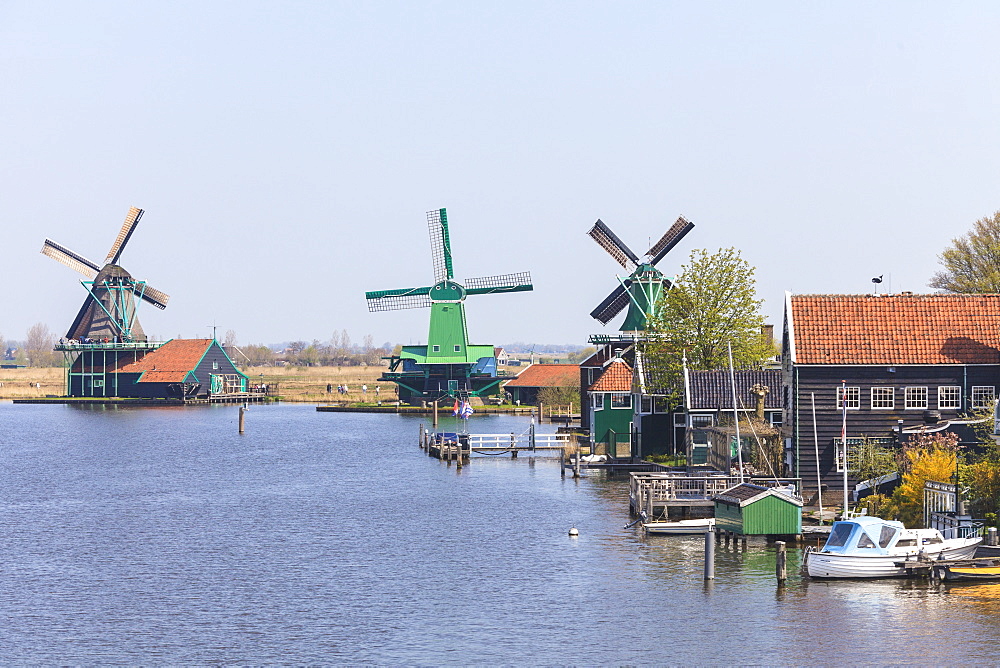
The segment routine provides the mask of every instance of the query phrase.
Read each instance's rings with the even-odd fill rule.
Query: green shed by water
[[[749,483],[742,483],[714,497],[716,530],[732,532],[745,535],[796,535],[802,533],[802,500],[785,489],[765,487]]]

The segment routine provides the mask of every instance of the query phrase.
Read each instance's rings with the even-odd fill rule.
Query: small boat
[[[982,540],[980,536],[945,538],[937,529],[908,529],[900,522],[865,516],[861,516],[853,519],[835,522],[827,542],[821,550],[807,553],[806,563],[809,576],[815,578],[874,578],[903,577],[911,574],[912,570],[903,566],[903,562],[936,559],[966,559],[972,557]]]
[[[692,519],[669,522],[653,522],[643,523],[643,528],[647,534],[660,534],[674,535],[701,534],[712,530],[715,524],[715,518],[703,518],[701,519]]]
[[[932,580],[941,581],[995,581],[1000,580],[1000,560],[993,559],[985,560],[984,559],[946,564],[933,564],[930,574]]]

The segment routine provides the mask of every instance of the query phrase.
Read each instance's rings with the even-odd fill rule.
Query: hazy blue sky
[[[172,296],[168,310],[139,310],[149,334],[194,337],[234,329],[241,343],[329,337],[334,330],[405,344],[426,339],[427,310],[369,314],[364,290],[430,285],[432,275],[424,211],[447,206],[458,278],[531,270],[535,292],[468,299],[469,329],[474,342],[585,342],[589,333],[606,331],[587,314],[615,286],[618,267],[585,233],[599,216],[640,254],[682,213],[698,226],[659,266],[673,274],[692,249],[735,245],[758,270],[758,289],[769,319],[779,327],[784,293],[870,292],[872,275],[891,275],[893,291],[925,292],[942,247],[1000,206],[1000,48],[1000,3],[399,2],[0,2],[0,212],[4,244],[0,334],[16,339],[39,320],[64,334],[85,295],[75,273],[38,253],[46,236],[100,263],[131,204],[147,211],[121,261],[133,274]]]

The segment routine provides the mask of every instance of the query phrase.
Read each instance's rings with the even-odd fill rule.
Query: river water
[[[476,457],[461,470],[425,456],[416,444],[419,418],[385,415],[320,413],[305,405],[253,406],[247,414],[247,432],[238,435],[236,407],[139,408],[43,406],[0,404],[0,653],[1,664],[666,664],[924,664],[993,663],[1000,634],[1000,598],[991,585],[933,588],[919,581],[809,582],[798,575],[799,553],[790,551],[791,581],[780,591],[774,581],[774,552],[762,542],[743,550],[718,546],[715,583],[703,582],[702,537],[645,537],[629,528],[626,480],[598,475],[561,479],[556,460],[545,457]],[[475,416],[469,430],[484,433],[522,432],[529,425],[525,417]]]

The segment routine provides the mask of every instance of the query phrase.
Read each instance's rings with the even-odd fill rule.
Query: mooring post
[[[540,401],[538,402],[539,418],[539,424],[541,424],[544,420],[544,402]]]
[[[422,450],[424,447],[424,427],[423,423],[420,423],[418,429],[418,445]]]
[[[998,529],[995,527],[989,527],[987,534],[987,546],[998,546]]]
[[[776,575],[779,586],[783,585],[787,578],[787,560],[786,545],[785,541],[775,541],[776,551]]]
[[[239,414],[238,429],[240,434],[243,434],[245,430],[245,416],[246,406],[240,406],[239,410]]]
[[[438,416],[438,402],[436,399],[433,403],[433,427],[436,429],[439,423]]]
[[[705,531],[704,542],[704,580],[715,580],[714,566],[715,550],[714,530]]]
[[[456,450],[457,458],[456,456],[457,469],[461,469],[463,466],[463,449],[460,441],[456,446]]]
[[[574,478],[580,478],[581,454],[581,450],[578,442],[577,445],[575,459]]]
[[[561,478],[565,478],[565,449],[560,447],[559,452],[560,466],[560,470]]]

